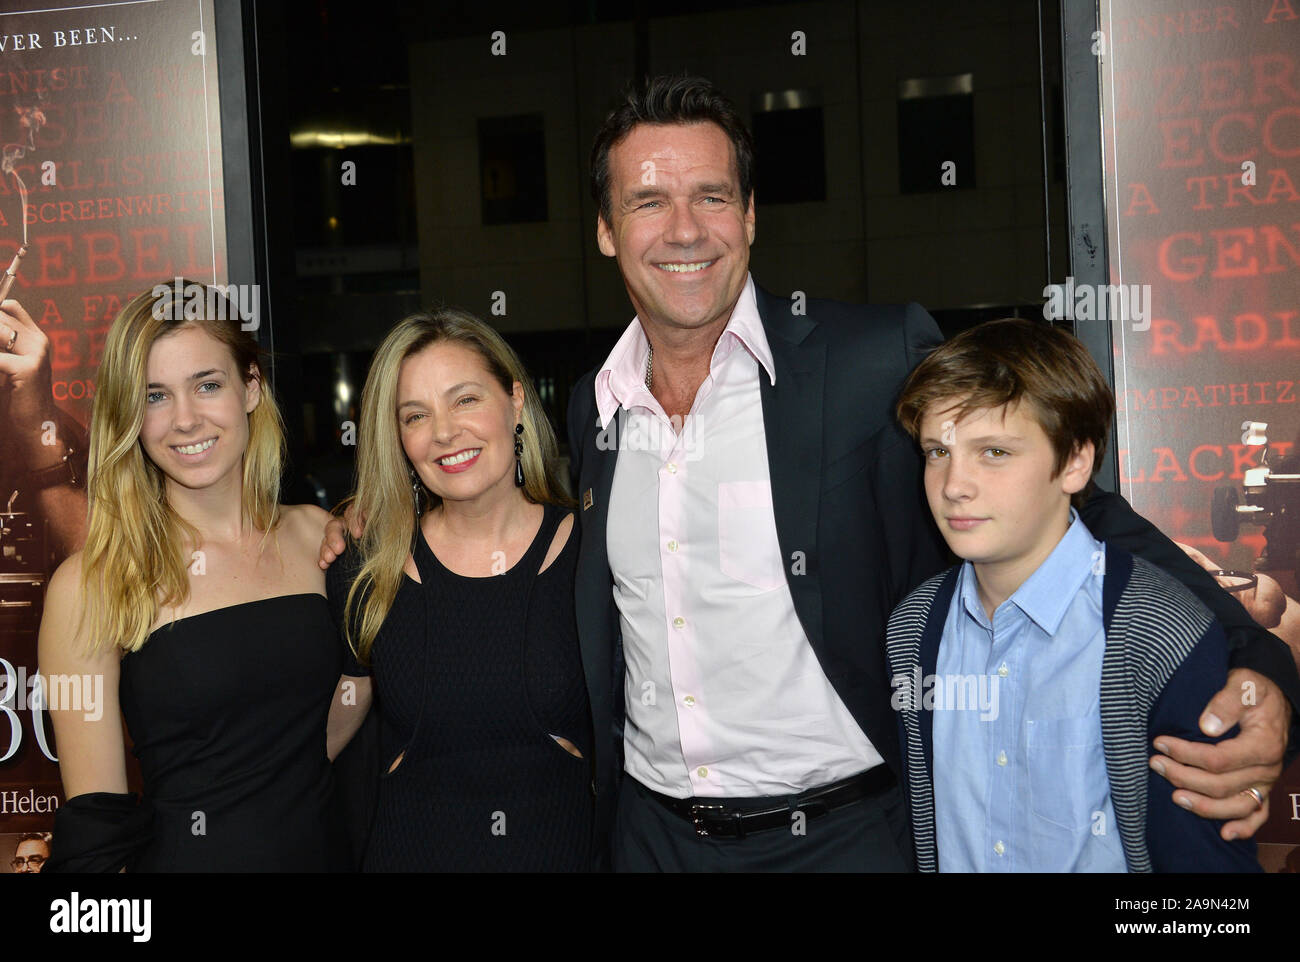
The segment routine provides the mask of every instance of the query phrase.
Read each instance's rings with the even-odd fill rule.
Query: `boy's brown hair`
[[[1115,408],[1113,392],[1094,360],[1077,337],[1044,321],[1010,318],[981,323],[946,342],[924,359],[909,375],[896,406],[896,416],[913,439],[918,439],[924,413],[935,403],[959,400],[958,419],[972,412],[1028,402],[1026,410],[1046,432],[1056,456],[1053,478],[1062,472],[1076,449],[1089,440],[1094,446],[1093,474],[1100,468]],[[1077,507],[1087,497],[1087,489],[1072,497]]]

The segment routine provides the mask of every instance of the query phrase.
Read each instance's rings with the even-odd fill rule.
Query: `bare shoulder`
[[[326,524],[331,520],[330,514],[319,506],[311,504],[281,505],[282,518],[281,527],[283,544],[291,549],[297,558],[310,562],[308,567],[314,584],[318,576],[323,587],[324,572],[319,569],[316,562],[325,533]]]
[[[298,504],[296,505],[282,505],[281,510],[286,531],[298,538],[314,538],[314,544],[318,546],[331,515],[324,509],[315,504]]]
[[[77,551],[70,555],[56,568],[47,586],[45,606],[59,608],[74,604],[79,605],[83,594],[82,575],[82,567],[83,551]]]
[[[81,621],[84,605],[84,588],[82,582],[82,552],[78,551],[66,558],[54,572],[48,584],[38,639],[38,660],[43,664],[63,665],[70,660],[75,662],[107,660],[114,661],[118,655],[117,650],[101,650],[97,656],[92,657],[86,652]]]
[[[331,516],[328,511],[315,504],[295,504],[293,505],[281,505],[281,510],[284,514],[287,521],[292,519],[303,524],[315,524],[321,527],[330,520]]]
[[[559,522],[557,529],[542,565],[540,571],[546,571],[559,556],[568,542],[573,530],[575,515],[570,510]]]

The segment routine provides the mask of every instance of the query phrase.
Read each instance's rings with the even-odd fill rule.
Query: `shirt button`
[[[1005,852],[1005,846],[1003,842],[998,840],[993,847],[994,850],[997,855],[1002,856]]]
[[[1009,670],[1006,664],[1004,662],[997,670],[997,674],[1001,677],[1007,677],[1009,674]]]
[[[708,769],[704,766],[700,766],[697,770],[697,775],[701,778],[708,778]]]
[[[679,616],[674,618],[672,623],[674,628],[680,629],[685,626],[685,619]]]
[[[676,552],[678,549],[678,543],[674,540],[669,540],[667,543],[667,549],[671,552]]]
[[[686,695],[683,700],[684,704],[688,707],[694,707],[696,703],[696,698],[692,695]]]
[[[677,465],[673,462],[669,462],[666,466],[670,474],[675,474],[677,471]]]
[[[996,761],[999,766],[1006,766],[1008,759],[1005,751],[999,751]]]

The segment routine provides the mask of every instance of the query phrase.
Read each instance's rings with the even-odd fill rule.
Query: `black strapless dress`
[[[144,796],[154,808],[152,840],[130,865],[133,871],[332,871],[346,868],[345,842],[331,808],[332,772],[326,753],[326,720],[342,665],[340,643],[324,596],[298,593],[245,603],[190,616],[155,630],[141,649],[121,660],[120,704],[143,774]]]

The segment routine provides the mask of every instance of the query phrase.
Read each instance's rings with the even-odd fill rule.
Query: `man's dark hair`
[[[754,174],[754,150],[752,137],[736,107],[711,81],[698,77],[660,75],[628,90],[619,104],[609,112],[596,135],[591,156],[591,189],[600,214],[607,224],[611,222],[612,204],[610,192],[609,153],[639,124],[690,124],[712,122],[722,129],[732,143],[743,207],[747,212]]]

